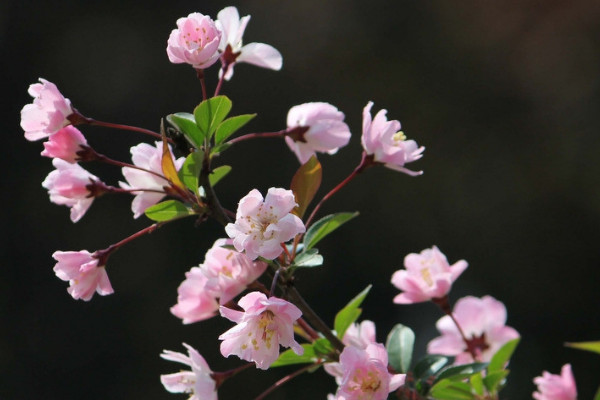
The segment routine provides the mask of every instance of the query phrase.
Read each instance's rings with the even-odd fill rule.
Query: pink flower
[[[365,320],[359,324],[353,323],[349,326],[344,335],[342,342],[346,345],[364,349],[370,344],[376,343],[376,333],[375,324],[371,321]]]
[[[432,299],[445,297],[449,292],[452,284],[468,266],[467,261],[461,260],[450,266],[444,254],[434,245],[432,248],[423,250],[420,254],[412,253],[406,256],[404,260],[405,270],[396,271],[393,275],[391,280],[392,284],[404,292],[394,297],[394,303],[403,304],[409,304],[427,301]]]
[[[57,262],[53,270],[61,280],[68,281],[70,286],[67,290],[70,295],[75,299],[82,299],[89,302],[95,292],[103,296],[111,294],[114,292],[107,275],[104,265],[98,266],[99,260],[86,250],[76,251],[56,251],[52,256]]]
[[[185,275],[186,279],[182,282],[178,288],[178,295],[177,304],[170,309],[171,313],[182,319],[184,324],[187,324],[211,318],[216,314],[219,308],[219,303],[217,298],[213,294],[206,290],[206,286],[208,279],[200,267],[192,267]]]
[[[98,178],[87,171],[77,164],[72,164],[56,157],[52,162],[56,169],[49,174],[41,185],[48,190],[51,202],[61,205],[65,205],[71,208],[70,217],[73,222],[77,222],[86,212],[91,205],[95,197],[100,196],[106,187]]]
[[[537,400],[576,400],[577,396],[576,384],[572,372],[570,364],[565,364],[561,370],[561,375],[555,375],[544,371],[542,375],[537,377],[533,380],[537,387],[537,391],[533,393],[533,398]]]
[[[289,147],[297,156],[301,164],[305,163],[317,152],[326,152],[329,154],[335,154],[339,148],[348,144],[351,134],[348,127],[344,122],[344,114],[331,104],[320,102],[315,102],[298,105],[293,107],[288,111],[287,124],[288,128],[304,128],[308,130],[296,136],[286,136],[285,140]]]
[[[40,78],[41,83],[37,83],[30,85],[28,92],[34,99],[32,104],[28,104],[24,106],[21,112],[21,126],[25,132],[25,138],[30,141],[34,141],[48,137],[70,123],[67,117],[74,113],[71,106],[71,102],[62,95],[54,84],[44,79]]]
[[[48,141],[43,143],[45,149],[41,154],[42,156],[61,159],[70,163],[74,163],[78,161],[79,157],[76,152],[83,150],[82,146],[87,146],[87,141],[81,132],[76,128],[70,125],[61,129],[50,136]]]
[[[201,267],[208,279],[206,289],[214,294],[219,300],[221,305],[228,302],[243,291],[249,284],[253,282],[261,276],[267,268],[267,263],[260,261],[252,261],[244,254],[237,251],[221,247],[227,245],[232,245],[233,240],[229,239],[218,239],[207,253],[204,264]]]
[[[167,52],[169,60],[173,63],[186,63],[190,64],[197,69],[203,69],[208,67],[215,63],[219,57],[218,49],[222,34],[211,18],[200,13],[191,13],[186,17],[177,19],[177,28],[172,31],[168,40]]]
[[[136,189],[140,189],[135,195],[131,208],[134,214],[134,218],[141,216],[147,208],[159,202],[165,195],[163,187],[169,185],[167,180],[149,172],[144,171],[128,167],[123,167],[122,172],[127,182],[119,182],[122,188],[131,190]],[[163,175],[162,166],[162,142],[156,142],[154,147],[149,144],[144,143],[131,147],[130,151],[132,155],[133,164],[139,167],[153,172],[159,175]],[[173,161],[177,170],[180,170],[186,158],[182,157]]]
[[[218,13],[217,18],[217,24],[221,29],[223,34],[223,38],[218,49],[223,53],[229,45],[229,53],[225,56],[233,59],[230,63],[224,78],[229,81],[233,74],[233,67],[236,62],[243,62],[252,64],[257,66],[274,70],[280,70],[282,66],[282,56],[276,49],[269,45],[262,43],[250,43],[244,46],[242,41],[244,32],[247,24],[250,20],[250,16],[245,16],[240,19],[238,11],[236,7],[231,6],[225,8]]]
[[[279,256],[282,252],[281,243],[288,241],[296,235],[305,232],[305,228],[301,220],[295,215],[291,214],[292,209],[297,205],[292,191],[279,188],[270,188],[264,201],[260,192],[254,189],[239,202],[235,223],[229,223],[225,228],[227,235],[234,239],[233,244],[238,251],[245,251],[247,256],[252,260],[260,256],[271,260]]]
[[[227,244],[231,245],[231,239],[219,239],[206,254],[204,263],[197,267],[193,267],[186,275],[186,280],[178,287],[178,303],[171,308],[171,312],[178,317],[183,319],[183,323],[187,324],[210,318],[216,314],[219,309],[219,304],[225,304],[246,289],[247,285],[255,281],[266,270],[266,263],[259,261],[252,262],[245,254],[221,247]]]
[[[164,350],[161,356],[164,359],[181,363],[187,366],[191,367],[191,371],[183,371],[176,373],[160,376],[161,382],[167,391],[174,393],[192,393],[188,400],[217,400],[217,393],[216,384],[211,375],[212,373],[204,358],[194,348],[184,343],[182,344],[187,348],[189,356],[174,351]]]
[[[363,110],[363,132],[361,140],[363,148],[367,154],[374,156],[374,161],[385,164],[386,167],[406,173],[412,176],[421,175],[422,171],[416,172],[405,168],[404,165],[421,158],[425,147],[418,147],[414,140],[406,140],[406,137],[400,129],[400,122],[396,120],[388,121],[386,115],[387,111],[383,109],[378,112],[373,120],[371,118],[371,108],[374,102],[369,102]]]
[[[392,374],[388,372],[388,356],[385,347],[378,343],[372,343],[363,348],[351,346],[346,346],[341,354],[339,363],[325,364],[334,367],[327,370],[333,372],[339,387],[333,399],[340,400],[384,400],[388,398],[388,394],[396,390],[403,385],[406,378],[406,374]]]
[[[255,362],[257,368],[265,370],[279,357],[279,346],[291,347],[296,354],[302,355],[304,350],[294,339],[293,324],[302,314],[298,308],[285,300],[274,297],[267,298],[265,294],[258,292],[251,292],[240,299],[238,304],[245,312],[234,310],[221,306],[220,311],[222,316],[238,324],[221,335],[218,339],[223,340],[220,347],[223,357],[233,354],[244,360]]]
[[[470,296],[458,300],[454,307],[453,314],[469,342],[469,346],[477,356],[477,361],[486,362],[507,342],[520,336],[512,327],[505,326],[507,316],[505,306],[500,302],[490,296],[485,296],[481,299]],[[450,356],[455,356],[455,365],[469,363],[474,361],[455,324],[449,316],[445,316],[437,321],[436,327],[443,335],[429,342],[427,350],[428,354],[440,354]]]

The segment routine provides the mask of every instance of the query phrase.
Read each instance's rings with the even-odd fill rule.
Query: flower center
[[[381,386],[381,381],[378,374],[374,371],[366,371],[360,368],[358,368],[355,372],[351,380],[350,386],[350,390],[356,393],[358,397],[355,399],[364,400],[371,399],[374,394],[378,391]]]
[[[233,271],[231,267],[226,265],[221,265],[219,272],[219,273],[228,277],[231,278],[233,277]],[[225,258],[229,262],[233,256],[234,258],[234,252],[230,250]]]
[[[265,345],[269,350],[271,347],[271,340],[275,333],[275,329],[272,329],[273,325],[273,321],[275,318],[275,314],[271,311],[268,310],[260,314],[260,318],[258,321],[258,332],[262,332],[260,339]],[[252,344],[255,350],[258,350],[258,344],[254,338]]]
[[[399,131],[393,135],[394,145],[398,145],[400,141],[405,141],[407,138],[403,132],[404,131]]]
[[[485,333],[483,333],[479,336],[473,335],[467,342],[468,351],[474,353],[478,358],[486,350],[490,347],[486,341]]]
[[[431,276],[431,272],[429,268],[427,267],[425,267],[420,270],[421,276],[428,286],[433,286],[433,281]]]
[[[431,274],[431,269],[430,267],[434,265],[433,259],[429,258],[425,259],[421,259],[420,263],[422,267],[420,270],[420,273],[422,278],[428,286],[432,287],[434,283]]]
[[[196,379],[193,378],[187,374],[183,375],[180,375],[178,380],[181,385],[185,386],[184,391],[184,393],[195,393],[194,388],[195,383],[196,385]]]
[[[257,239],[260,234],[260,240],[267,240],[272,238],[275,232],[270,232],[270,234],[266,236],[265,233],[270,224],[277,223],[278,219],[273,211],[273,206],[270,206],[268,210],[264,210],[264,206],[260,206],[258,210],[254,216],[246,216],[246,219],[251,229],[246,233],[249,235],[253,235],[254,239]]]
[[[192,50],[201,49],[208,43],[212,40],[212,39],[204,27],[196,27],[193,32],[189,32],[189,31],[185,33],[185,42],[188,48]]]
[[[220,272],[221,274],[226,276],[230,278],[234,277],[233,276],[231,268],[228,267],[228,266],[223,265],[221,268]]]

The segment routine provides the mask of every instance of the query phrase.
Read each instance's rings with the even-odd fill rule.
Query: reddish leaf
[[[164,122],[161,122],[161,131],[163,148],[162,155],[161,165],[164,176],[175,186],[179,187],[181,189],[186,190],[184,185],[179,178],[168,144],[166,136],[164,129]]]
[[[291,189],[294,193],[298,205],[292,212],[301,218],[304,214],[310,203],[313,199],[320,186],[322,178],[322,170],[321,165],[315,156],[312,156],[308,161],[299,168],[292,179],[291,185]]]

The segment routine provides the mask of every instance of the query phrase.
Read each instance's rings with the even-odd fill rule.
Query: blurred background
[[[52,205],[40,183],[52,169],[50,160],[40,157],[42,142],[26,142],[19,124],[21,107],[32,101],[26,88],[40,77],[53,81],[82,113],[96,119],[158,129],[160,118],[177,111],[191,111],[201,99],[200,87],[190,66],[169,64],[165,43],[177,19],[197,10],[214,17],[223,6],[236,5],[242,15],[252,14],[244,42],[267,42],[281,51],[285,64],[279,73],[241,64],[223,90],[234,102],[233,113],[259,113],[244,133],[282,130],[290,106],[310,101],[328,101],[344,112],[354,135],[351,144],[334,156],[319,156],[325,170],[321,196],[352,171],[360,159],[361,111],[369,99],[402,122],[404,133],[426,147],[424,158],[409,167],[426,171],[417,179],[383,168],[371,168],[326,203],[320,214],[359,210],[361,215],[318,246],[326,261],[321,269],[297,272],[297,285],[310,304],[330,323],[338,309],[369,283],[375,285],[364,304],[363,318],[376,321],[380,342],[397,322],[413,327],[417,335],[416,352],[423,355],[427,342],[437,335],[434,324],[441,315],[431,303],[403,307],[390,302],[398,292],[390,283],[391,274],[402,266],[404,255],[437,245],[452,263],[465,258],[470,266],[456,284],[450,297],[493,295],[508,307],[508,324],[520,332],[523,339],[514,357],[504,399],[531,399],[532,379],[544,370],[558,374],[562,365],[571,362],[581,399],[591,398],[597,387],[600,356],[566,348],[564,342],[600,339],[598,307],[600,219],[600,3],[592,1],[387,1],[247,0],[237,3],[217,1],[74,1],[49,2],[4,0],[0,4],[0,39],[2,78],[2,130],[8,142],[1,158],[4,219],[2,225],[0,292],[0,399],[184,399],[164,391],[158,375],[178,371],[181,366],[158,358],[163,348],[183,352],[182,341],[198,348],[215,371],[239,366],[239,359],[220,357],[217,336],[232,325],[220,318],[185,326],[169,312],[185,272],[202,261],[206,251],[225,232],[213,221],[194,228],[192,220],[178,221],[121,249],[111,257],[108,268],[115,295],[76,302],[66,292],[67,284],[54,276],[52,253],[57,250],[99,250],[149,225],[148,219],[132,220],[129,196],[105,196],[96,200],[81,222],[71,224],[66,207]],[[281,140],[266,139],[236,145],[216,162],[233,166],[233,172],[217,187],[223,204],[231,209],[251,188],[287,187],[299,163]],[[115,159],[129,160],[129,147],[149,139],[134,133],[82,127],[91,145]],[[269,399],[322,399],[336,388],[332,378],[321,371],[298,378],[271,395]],[[253,398],[293,368],[268,373],[249,370],[222,386],[220,399]],[[122,179],[118,169],[86,164],[86,168],[113,185]],[[209,88],[215,89],[217,67],[207,70]]]

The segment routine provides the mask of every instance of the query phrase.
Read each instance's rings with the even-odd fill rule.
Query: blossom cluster
[[[56,251],[54,272],[60,280],[69,281],[68,293],[75,299],[90,301],[95,293],[103,296],[114,293],[106,271],[108,257],[120,247],[179,218],[195,217],[197,225],[212,217],[223,225],[223,234],[206,253],[204,262],[189,269],[177,290],[177,302],[169,311],[187,325],[220,316],[236,324],[218,337],[222,357],[236,356],[247,363],[230,371],[213,372],[204,358],[193,346],[183,343],[188,355],[166,349],[160,357],[185,365],[190,369],[161,376],[161,382],[170,393],[189,393],[192,400],[217,399],[219,386],[238,372],[250,366],[262,370],[287,365],[308,364],[287,378],[321,367],[334,378],[338,389],[327,398],[338,400],[383,400],[395,392],[398,398],[497,398],[508,374],[506,367],[521,335],[507,324],[507,311],[503,303],[490,296],[459,298],[452,308],[449,295],[454,284],[469,266],[464,259],[452,264],[437,246],[404,256],[404,267],[391,274],[391,284],[401,291],[391,302],[402,305],[431,302],[444,314],[435,325],[441,335],[428,342],[427,353],[438,360],[429,366],[427,356],[410,367],[415,332],[400,324],[391,331],[385,343],[377,341],[375,322],[366,319],[358,323],[361,303],[369,289],[350,301],[336,316],[332,330],[304,300],[295,286],[294,273],[299,268],[322,266],[323,257],[314,246],[357,214],[339,212],[314,221],[322,204],[370,166],[382,166],[414,177],[424,173],[406,167],[423,156],[424,148],[406,137],[398,120],[388,120],[385,108],[372,115],[372,100],[362,109],[361,160],[349,176],[323,196],[306,219],[304,215],[318,191],[322,179],[318,153],[335,154],[350,142],[352,135],[343,112],[327,102],[310,102],[290,107],[285,128],[277,132],[251,133],[230,139],[231,135],[253,118],[251,114],[227,118],[232,102],[219,93],[224,82],[232,79],[236,63],[247,63],[274,70],[282,69],[282,55],[272,46],[262,43],[243,44],[243,35],[251,16],[240,17],[236,7],[225,7],[215,18],[196,12],[178,20],[167,41],[167,57],[173,63],[190,64],[201,83],[204,100],[190,113],[175,113],[168,116],[169,130],[161,126],[160,133],[137,127],[98,121],[81,114],[52,82],[42,79],[28,88],[33,101],[21,110],[21,125],[28,141],[46,140],[41,155],[52,159],[53,170],[42,183],[53,203],[69,207],[72,223],[80,221],[97,197],[110,193],[134,196],[131,205],[134,220],[145,215],[155,223],[101,251]],[[281,138],[301,164],[289,188],[270,187],[264,195],[254,188],[239,200],[235,212],[221,205],[213,186],[230,171],[228,166],[213,167],[217,156],[236,143],[259,138]],[[77,125],[94,125],[143,133],[160,140],[131,147],[131,162],[117,161],[95,151]],[[559,376],[545,372],[534,380],[538,390],[531,395],[538,400],[576,400],[577,394],[570,364],[566,364]],[[115,186],[108,185],[79,164],[96,161],[119,167],[124,178]],[[207,96],[205,70],[220,61],[221,65],[214,96]],[[416,376],[418,363],[426,363],[430,376]],[[453,390],[473,395],[469,397],[451,397]],[[454,368],[469,363],[472,373]],[[266,390],[265,395],[279,386],[279,382]]]
[[[206,69],[222,58],[224,67],[221,73],[228,81],[232,77],[234,64],[243,62],[270,69],[279,70],[282,66],[282,55],[273,47],[263,43],[250,43],[243,46],[243,35],[251,16],[240,17],[236,7],[226,7],[218,13],[217,20],[213,21],[210,17],[197,12],[177,20],[177,28],[172,31],[168,40],[167,53],[169,60],[173,63],[186,63],[197,69]]]
[[[246,289],[246,287],[262,275],[267,267],[267,263],[260,261],[252,261],[246,254],[222,247],[233,244],[230,239],[218,239],[206,254],[204,263],[197,267],[193,267],[185,274],[186,278],[178,288],[178,303],[171,308],[171,312],[176,316],[182,319],[184,324],[187,324],[207,319],[219,313],[219,305],[226,304]]]

